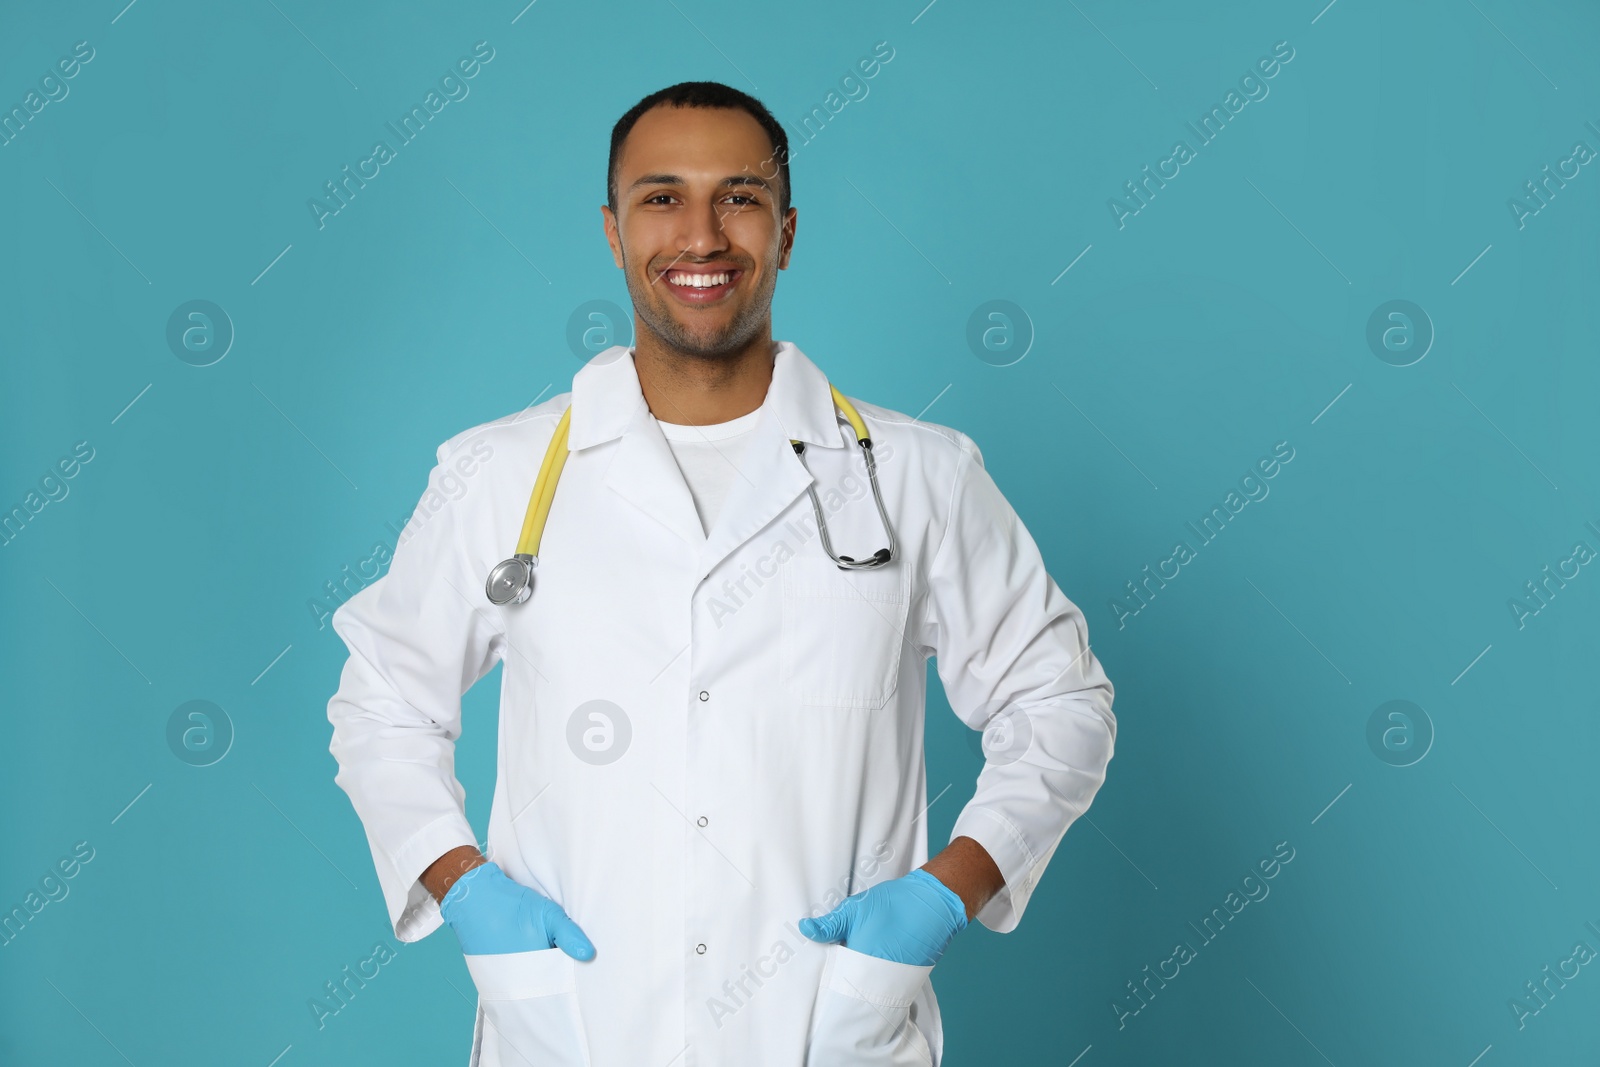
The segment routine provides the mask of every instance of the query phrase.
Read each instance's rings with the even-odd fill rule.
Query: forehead
[[[696,108],[659,105],[642,114],[624,141],[618,160],[618,184],[624,188],[633,177],[645,173],[672,173],[691,180],[701,176],[718,182],[729,175],[744,173],[772,174],[773,147],[766,132],[753,116],[741,109],[717,108]]]

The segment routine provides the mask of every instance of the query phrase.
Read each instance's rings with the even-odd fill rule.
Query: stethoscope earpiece
[[[840,569],[845,570],[853,569],[842,564],[850,564],[858,568],[872,568],[884,565],[891,561],[892,553],[890,549],[884,548],[877,551],[870,560],[859,562],[848,556],[841,555],[837,558],[841,561]]]

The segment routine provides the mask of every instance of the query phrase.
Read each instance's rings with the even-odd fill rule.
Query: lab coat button
[[[697,954],[704,955],[707,949],[705,944],[702,943],[697,945],[695,950]]]
[[[708,820],[706,816],[702,816],[697,819],[697,826],[704,827],[708,825]]]
[[[709,695],[708,691],[702,690],[699,694],[699,699],[701,702],[705,702],[709,700]]]

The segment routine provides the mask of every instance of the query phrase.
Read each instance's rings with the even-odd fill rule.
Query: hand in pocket
[[[488,862],[471,869],[453,884],[440,903],[441,918],[454,930],[465,955],[495,955],[558,948],[577,961],[593,959],[596,949],[576,923],[553,901],[505,875],[496,863]]]
[[[920,869],[851,896],[821,918],[803,918],[798,925],[802,934],[818,943],[841,942],[848,949],[885,960],[917,966],[932,966],[940,958],[953,937],[968,925],[965,906],[960,897],[930,873]]]

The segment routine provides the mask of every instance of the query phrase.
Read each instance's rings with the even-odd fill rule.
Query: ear
[[[797,223],[797,209],[791,206],[783,222],[780,238],[781,246],[780,256],[778,265],[780,270],[788,268],[793,248]]]
[[[615,265],[620,270],[623,266],[623,260],[620,233],[615,215],[607,205],[601,205],[601,210],[605,235],[613,255]]]

